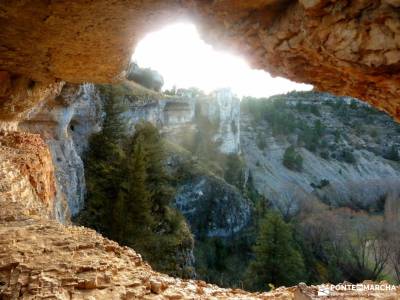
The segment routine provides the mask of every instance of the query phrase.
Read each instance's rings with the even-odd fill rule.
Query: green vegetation
[[[290,217],[281,215],[272,208],[270,202],[254,190],[251,173],[245,185],[245,167],[242,156],[221,154],[214,136],[218,129],[218,120],[212,121],[200,114],[196,115],[197,132],[186,133],[182,147],[162,140],[157,129],[149,123],[137,123],[133,136],[127,135],[122,114],[125,109],[123,102],[150,97],[156,97],[157,93],[141,89],[142,95],[132,93],[132,82],[116,86],[104,85],[99,87],[105,99],[104,107],[106,114],[102,131],[91,138],[90,147],[85,159],[87,190],[86,207],[77,219],[80,224],[91,227],[121,244],[133,247],[157,270],[176,276],[189,277],[193,275],[193,270],[185,264],[194,243],[189,227],[183,217],[171,204],[175,196],[175,189],[199,177],[211,178],[215,185],[210,187],[212,193],[197,212],[191,225],[196,237],[194,250],[196,271],[198,278],[229,287],[236,287],[262,291],[283,285],[293,285],[299,282],[316,283],[328,282],[336,283],[345,281],[359,282],[365,279],[381,279],[388,263],[386,238],[387,234],[381,215],[387,197],[382,198],[373,212],[374,216],[362,214],[360,207],[338,208],[296,195],[286,205],[299,206]],[[325,108],[333,110],[343,120],[350,120],[351,114],[367,113],[370,108],[351,103],[351,113],[345,101],[329,102],[326,107],[303,102],[287,103],[284,96],[276,96],[269,99],[260,100],[249,98],[242,101],[242,110],[253,115],[255,127],[270,130],[273,137],[289,146],[283,154],[282,164],[289,169],[300,173],[303,169],[303,159],[300,153],[311,151],[326,159],[332,157],[350,164],[357,163],[350,147],[340,145],[348,134],[339,127],[330,128],[324,125]],[[228,237],[211,237],[206,234],[210,229],[210,214],[223,189],[216,188],[228,183],[237,187],[239,192],[252,203],[252,215],[246,227]],[[311,184],[316,194],[331,189],[334,184],[325,179],[318,178]],[[255,132],[258,147],[263,150],[270,133],[262,130]],[[398,148],[395,143],[388,151],[386,158],[399,162]],[[348,129],[362,135],[371,128],[361,122]],[[166,168],[166,160],[173,156],[177,165],[173,175]],[[203,97],[202,93],[194,89],[187,91],[175,91],[171,95],[188,92]],[[230,125],[233,132],[240,130],[233,121]],[[313,96],[311,91],[303,94]]]
[[[356,163],[356,159],[351,151],[347,149],[345,149],[345,151],[344,149],[342,153],[343,157],[343,160],[347,163],[352,164]]]
[[[231,236],[226,238],[220,237],[208,237],[201,233],[196,239],[194,252],[196,260],[196,271],[199,278],[212,282],[224,287],[251,288],[247,279],[247,274],[243,271],[248,268],[250,262],[254,256],[252,247],[255,243],[260,221],[270,208],[267,200],[255,191],[251,184],[252,180],[251,175],[248,180],[249,183],[243,193],[253,204],[253,208],[252,217],[248,226]],[[205,215],[209,214],[206,208]]]
[[[266,290],[268,285],[278,286],[283,285],[288,286],[296,284],[304,278],[304,263],[300,251],[298,250],[293,238],[293,234],[291,226],[283,221],[282,217],[276,213],[270,212],[262,219],[254,251],[255,258],[250,264],[247,272],[248,276],[249,286],[256,290]]]
[[[258,132],[256,138],[256,142],[257,146],[260,150],[264,150],[267,147],[266,138],[261,132]]]
[[[231,238],[227,239],[215,237],[196,239],[194,255],[196,259],[196,271],[199,278],[219,285],[225,287],[229,287],[244,288],[244,281],[243,270],[247,267],[250,257],[251,249],[251,245],[254,241],[253,234],[249,229],[238,234]]]
[[[228,154],[225,158],[223,165],[224,171],[225,169],[224,175],[224,179],[229,183],[237,187],[240,187],[243,183],[243,172],[245,165],[243,160],[239,155],[235,154]]]
[[[264,150],[266,146],[266,138],[270,134],[279,142],[288,141],[295,147],[302,147],[314,153],[327,160],[334,159],[350,164],[355,164],[357,160],[355,155],[346,147],[346,141],[351,144],[348,135],[364,136],[368,134],[373,137],[376,143],[381,143],[377,129],[370,125],[372,116],[381,117],[377,110],[353,100],[349,103],[341,99],[334,101],[330,100],[325,103],[314,101],[319,101],[314,92],[306,92],[299,95],[292,93],[265,98],[256,98],[248,97],[243,99],[241,103],[242,112],[252,115],[252,125],[255,129],[256,143],[260,150]],[[301,160],[299,156],[297,163],[294,149],[287,149],[285,157],[282,161],[285,166],[293,170],[301,170]],[[343,132],[337,128],[338,124],[329,128],[325,125],[327,121],[326,116],[333,117],[342,122],[342,126],[346,126],[349,132]],[[388,152],[376,153],[386,158],[397,161],[397,149],[391,148]],[[310,100],[303,100],[308,96]],[[265,127],[264,131],[261,126]]]
[[[290,146],[284,151],[283,162],[284,166],[291,170],[298,171],[302,171],[303,163],[303,159],[300,154],[297,153],[294,147],[295,146]]]
[[[157,129],[149,123],[140,123],[136,125],[134,135],[130,137],[125,134],[124,121],[120,118],[123,108],[121,104],[121,97],[114,93],[109,93],[105,105],[106,116],[102,131],[92,137],[85,163],[86,167],[87,194],[86,207],[77,219],[79,223],[93,228],[110,238],[124,245],[130,246],[141,253],[144,257],[156,269],[176,276],[189,277],[194,271],[186,266],[180,251],[188,251],[192,248],[193,242],[190,231],[184,219],[178,211],[169,205],[175,193],[164,167],[165,160],[163,143]]]
[[[297,126],[296,119],[292,112],[286,110],[286,104],[281,98],[277,98],[269,99],[263,98],[259,99],[250,97],[245,97],[241,102],[241,107],[244,111],[248,112],[253,115],[256,124],[260,124],[260,121],[264,120],[268,121],[274,136],[275,135],[286,135],[292,133]]]
[[[399,153],[398,152],[398,148],[394,145],[391,146],[389,151],[385,157],[387,159],[394,161],[399,161],[400,159]]]
[[[109,99],[113,97],[117,97],[121,103],[127,105],[136,101],[159,100],[162,96],[162,94],[153,90],[151,90],[133,81],[123,81],[122,83],[116,84],[100,84],[95,87],[100,91],[100,95],[107,99]]]

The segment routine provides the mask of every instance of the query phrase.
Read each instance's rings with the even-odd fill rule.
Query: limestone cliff
[[[218,142],[220,151],[224,153],[239,153],[239,117],[240,106],[238,100],[231,95],[229,91],[210,97],[204,102],[200,99],[189,95],[170,97],[146,89],[132,82],[127,81],[122,84],[114,87],[110,86],[98,86],[88,83],[81,85],[68,84],[63,87],[60,95],[44,102],[29,112],[24,120],[14,125],[21,130],[35,133],[39,133],[49,146],[55,167],[57,192],[56,206],[60,208],[58,213],[60,221],[64,222],[68,221],[68,214],[75,216],[83,207],[85,192],[84,166],[82,159],[92,133],[98,132],[101,128],[104,115],[102,104],[106,97],[104,89],[122,90],[122,100],[126,105],[127,110],[123,115],[129,133],[133,134],[135,124],[141,121],[148,121],[158,127],[165,138],[177,144],[182,144],[185,137],[195,135],[197,130],[196,114],[200,114],[216,124],[216,130],[212,138]],[[66,200],[68,206],[64,205]]]
[[[226,154],[239,153],[240,151],[240,104],[239,99],[233,95],[230,89],[221,89],[212,93],[211,97],[207,97],[198,99],[199,109],[199,113],[205,116],[209,120],[217,124],[216,132],[212,138],[218,145],[219,151]]]
[[[83,206],[85,191],[85,187],[84,168],[82,160],[82,155],[88,144],[89,136],[100,129],[101,121],[101,102],[93,84],[84,84],[80,86],[76,85],[66,85],[58,96],[46,102],[29,112],[24,121],[19,123],[19,129],[23,131],[27,131],[35,133],[39,133],[49,146],[51,152],[56,173],[57,188],[57,198],[56,205],[62,207],[62,202],[67,201],[68,205],[68,210],[62,210],[56,215],[60,215],[59,220],[63,222],[69,221],[63,216],[69,213],[76,215]]]

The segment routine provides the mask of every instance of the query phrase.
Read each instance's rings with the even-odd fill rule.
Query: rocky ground
[[[92,230],[82,227],[63,225],[56,221],[50,212],[52,205],[50,196],[54,191],[54,175],[49,151],[38,135],[19,133],[0,133],[0,140],[0,202],[1,206],[0,231],[0,299],[312,299],[318,297],[318,286],[308,287],[302,284],[289,288],[280,288],[268,293],[251,293],[237,289],[224,289],[201,281],[173,278],[153,271],[149,265],[133,250],[109,240]],[[361,292],[353,291],[332,293],[330,298],[343,299],[398,299],[400,295],[400,287],[393,291],[373,292]]]

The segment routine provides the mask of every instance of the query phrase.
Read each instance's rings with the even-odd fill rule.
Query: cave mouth
[[[223,88],[229,88],[238,96],[266,97],[293,91],[309,91],[314,87],[307,84],[296,83],[281,77],[272,77],[269,73],[262,70],[252,69],[242,57],[226,52],[217,50],[202,40],[194,24],[187,22],[181,22],[168,25],[145,36],[138,44],[132,57],[132,61],[142,68],[150,68],[160,73],[164,80],[164,90],[170,90],[174,88],[188,88],[195,87],[207,93]]]

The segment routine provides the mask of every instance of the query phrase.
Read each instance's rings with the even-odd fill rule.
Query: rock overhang
[[[246,57],[253,67],[266,70],[275,76],[282,76],[295,81],[313,84],[317,89],[360,98],[389,113],[396,118],[400,118],[400,14],[397,0],[372,1],[320,0],[279,1],[275,0],[233,1],[156,0],[148,1],[114,1],[110,0],[88,1],[32,1],[26,0],[0,4],[0,24],[3,29],[0,33],[0,69],[10,75],[11,81],[1,80],[1,85],[15,86],[15,75],[42,85],[62,81],[77,83],[86,82],[114,82],[122,78],[136,43],[147,33],[180,18],[190,19],[197,25],[203,38],[212,45],[230,50]],[[16,98],[15,88],[8,88],[8,95],[2,87],[2,106]],[[16,109],[21,112],[35,104],[30,101]],[[7,108],[2,108],[2,115],[7,114]]]

